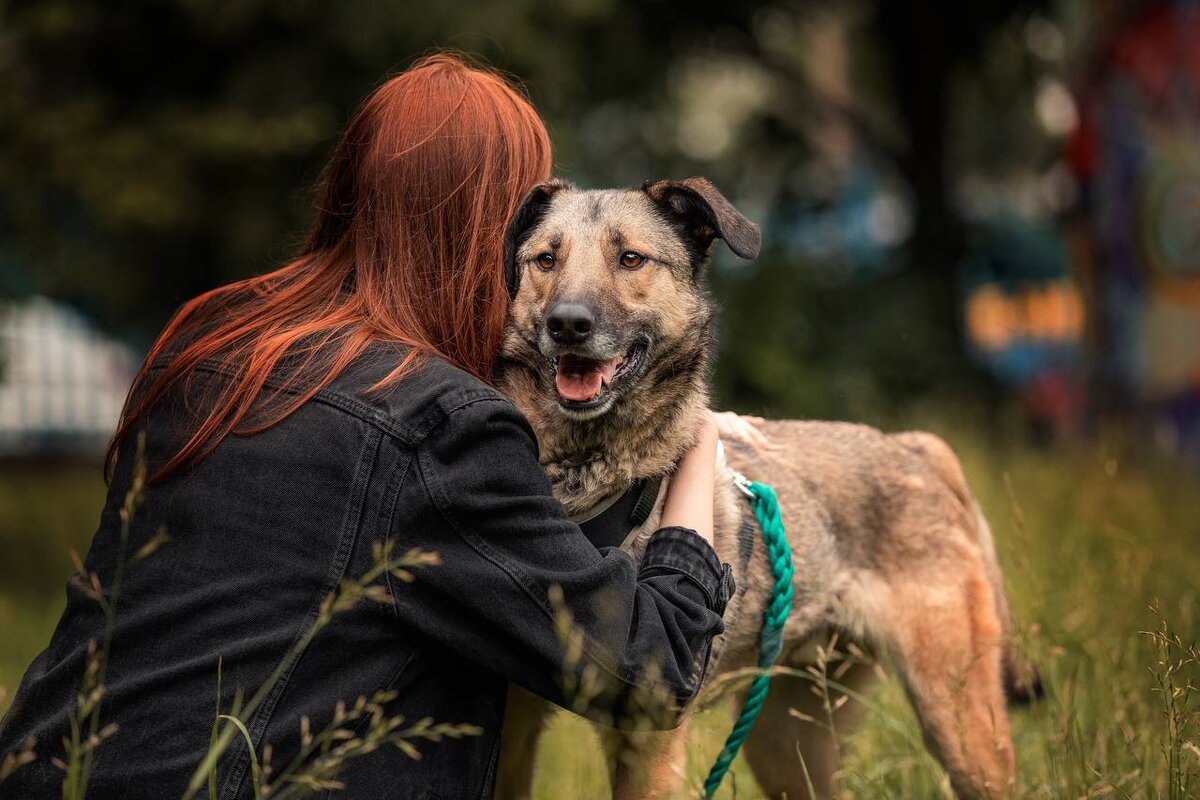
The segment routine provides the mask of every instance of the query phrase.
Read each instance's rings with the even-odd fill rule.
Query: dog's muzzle
[[[553,374],[558,403],[571,417],[584,418],[598,416],[609,410],[622,390],[632,384],[645,373],[650,342],[644,338],[638,338],[625,351],[623,355],[609,358],[595,358],[582,348],[569,350],[565,348],[550,358],[550,367]]]

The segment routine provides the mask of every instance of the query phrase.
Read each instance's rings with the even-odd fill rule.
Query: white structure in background
[[[17,303],[0,303],[0,456],[95,455],[102,453],[113,431],[137,364],[132,349],[100,334],[79,312],[46,298],[36,297]]]

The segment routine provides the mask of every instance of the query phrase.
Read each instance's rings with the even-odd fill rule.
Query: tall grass
[[[105,621],[102,639],[89,641],[84,671],[75,705],[70,714],[70,736],[63,741],[64,753],[50,760],[64,772],[62,800],[84,800],[96,751],[106,740],[116,734],[118,727],[115,723],[101,724],[108,659],[111,649],[125,570],[133,563],[151,555],[167,537],[161,529],[138,548],[133,557],[127,557],[131,527],[144,498],[146,474],[144,460],[145,436],[138,435],[135,462],[130,488],[126,494],[120,512],[119,540],[113,582],[106,594],[97,573],[88,571],[74,549],[71,553],[76,572],[74,577],[85,594],[102,609]]]
[[[346,788],[338,777],[347,762],[386,746],[394,746],[413,760],[421,757],[415,743],[421,741],[433,743],[481,734],[481,729],[471,724],[439,723],[427,718],[412,722],[399,715],[389,715],[385,709],[398,695],[392,691],[376,691],[371,697],[361,696],[349,707],[339,701],[331,721],[321,731],[312,732],[307,715],[301,717],[300,750],[281,770],[274,769],[271,744],[260,747],[251,737],[247,726],[256,710],[312,643],[337,615],[349,610],[362,601],[391,604],[391,594],[378,580],[387,573],[404,583],[414,580],[413,570],[438,564],[438,555],[413,548],[397,556],[392,541],[374,544],[372,566],[358,578],[346,579],[322,602],[316,619],[279,662],[267,679],[245,703],[240,686],[228,713],[222,713],[220,705],[220,676],[218,671],[216,711],[208,750],[194,772],[182,800],[190,800],[207,787],[210,800],[216,800],[217,771],[221,758],[238,735],[242,737],[250,753],[253,798],[283,800],[313,796],[316,792]],[[357,730],[365,720],[365,731]]]
[[[232,708],[223,714],[220,663],[215,677],[216,703],[209,745],[195,769],[182,800],[190,800],[207,788],[209,800],[216,800],[217,773],[222,757],[239,734],[250,752],[252,795],[257,800],[295,800],[345,788],[338,776],[350,760],[392,745],[413,760],[421,757],[417,742],[437,743],[483,733],[476,725],[436,722],[428,717],[413,722],[387,712],[387,706],[398,697],[395,691],[377,691],[370,697],[361,696],[349,706],[339,701],[331,721],[320,731],[311,730],[308,716],[301,716],[300,750],[281,770],[271,763],[272,745],[254,742],[247,726],[259,706],[318,636],[338,616],[364,600],[389,605],[393,599],[379,579],[388,574],[404,584],[414,581],[414,570],[440,563],[436,554],[413,548],[397,556],[391,540],[374,544],[372,566],[361,576],[344,580],[323,601],[314,622],[280,660],[275,669],[246,701],[242,687],[236,687]],[[62,752],[49,757],[52,764],[63,772],[62,800],[85,800],[96,752],[121,731],[116,723],[103,721],[105,681],[125,572],[170,541],[162,527],[129,555],[131,526],[146,497],[145,435],[138,435],[132,481],[121,506],[116,563],[111,586],[103,586],[97,572],[89,571],[73,549],[69,552],[76,571],[72,579],[103,614],[105,622],[101,639],[89,641],[79,689],[69,715],[70,734],[62,739]],[[38,743],[32,738],[0,760],[0,786],[15,773],[39,758]],[[7,690],[0,685],[0,703],[6,700]]]
[[[1040,703],[1012,714],[1022,796],[1033,798],[1180,798],[1200,793],[1200,736],[1195,687],[1200,681],[1194,644],[1200,637],[1196,595],[1200,589],[1200,478],[1176,464],[1129,458],[1118,448],[1101,443],[1072,452],[1036,450],[1007,440],[992,441],[970,429],[932,426],[958,449],[973,487],[993,527],[1018,623],[1017,635],[1041,669],[1048,694]],[[0,473],[0,684],[13,690],[26,664],[46,642],[61,605],[62,584],[72,568],[63,555],[69,545],[86,546],[104,493],[97,471],[82,470]],[[854,797],[937,798],[949,796],[944,774],[922,747],[916,722],[897,680],[887,678],[873,695],[863,725],[846,745],[843,784]],[[543,800],[601,797],[608,791],[607,770],[588,724],[562,713],[555,718],[539,752],[534,795]],[[730,728],[732,709],[719,707],[700,713],[689,741],[688,779],[698,787]],[[718,797],[751,800],[762,797],[740,758]]]
[[[1069,453],[986,439],[968,430],[943,428],[927,422],[922,426],[944,435],[955,447],[992,526],[1017,619],[1017,637],[1041,669],[1048,694],[1041,702],[1012,712],[1022,798],[1180,798],[1200,795],[1200,717],[1197,706],[1200,669],[1194,644],[1200,637],[1196,603],[1200,585],[1200,481],[1194,467],[1125,456],[1117,446],[1101,443]],[[898,680],[889,676],[870,697],[864,721],[846,746],[842,785],[849,796],[863,798],[950,798],[945,774],[923,747],[917,722]],[[608,784],[599,750],[579,746],[593,734],[578,719],[559,714],[542,743],[534,786],[537,799],[602,796]],[[700,713],[689,741],[688,783],[698,787],[729,730],[734,710],[726,704]],[[762,797],[741,758],[717,797],[755,800]]]

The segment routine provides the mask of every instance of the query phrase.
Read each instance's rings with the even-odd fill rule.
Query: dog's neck
[[[684,452],[692,445],[700,416],[708,407],[707,346],[698,348],[686,364],[672,363],[658,364],[608,412],[599,418],[583,421],[571,420],[562,412],[546,375],[519,362],[507,361],[501,365],[499,385],[527,417],[538,439],[541,464],[550,481],[556,496],[573,516],[590,510],[608,498],[621,493],[640,478],[664,475],[672,470]]]

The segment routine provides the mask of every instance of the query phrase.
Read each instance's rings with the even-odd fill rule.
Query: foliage
[[[820,377],[797,389],[803,358],[729,347],[723,354],[732,374],[728,397],[758,403],[764,381],[791,386],[783,403],[791,413],[813,414],[842,402],[847,380],[866,390],[866,402],[901,403],[932,391],[966,393],[982,386],[959,346],[954,273],[963,241],[953,192],[963,174],[1004,163],[1035,170],[1055,145],[1030,124],[1031,90],[1049,67],[1023,50],[1014,32],[1045,0],[998,0],[948,7],[935,2],[779,0],[742,3],[597,0],[432,4],[354,0],[334,4],[184,0],[127,4],[47,1],[0,6],[0,278],[0,294],[44,293],[73,302],[131,341],[146,344],[178,304],[208,288],[281,264],[299,242],[311,201],[308,191],[352,107],[383,77],[436,46],[475,54],[520,78],[551,127],[559,173],[587,185],[631,185],[653,177],[707,174],[766,228],[767,248],[754,274],[769,275],[772,291],[728,299],[740,312],[725,323],[727,337],[744,343],[797,331],[803,350],[821,353]],[[830,148],[845,148],[914,203],[915,235],[906,249],[886,254],[886,268],[918,277],[906,283],[847,280],[837,266],[781,245],[798,211],[817,212],[834,201],[840,173]],[[809,58],[817,33],[844,27],[848,51],[820,65]],[[831,131],[851,142],[829,145]]]
[[[65,773],[62,792],[63,800],[85,800],[96,749],[116,733],[119,727],[114,723],[101,725],[102,700],[104,696],[106,671],[114,632],[124,573],[129,565],[150,555],[166,540],[166,534],[161,529],[141,546],[131,558],[127,558],[130,530],[138,509],[143,504],[146,476],[144,457],[146,436],[139,433],[131,484],[120,510],[120,532],[113,582],[106,592],[97,573],[86,569],[76,552],[70,551],[76,570],[73,578],[87,597],[100,606],[105,620],[102,640],[88,642],[81,688],[77,696],[76,705],[69,715],[71,732],[69,738],[64,738],[64,758],[54,756],[51,761]]]
[[[1160,696],[1165,727],[1162,754],[1168,778],[1167,797],[1171,800],[1179,800],[1193,796],[1193,789],[1200,781],[1200,749],[1193,740],[1200,731],[1200,714],[1192,700],[1192,695],[1197,689],[1196,681],[1200,670],[1200,655],[1195,644],[1184,641],[1159,614],[1158,604],[1153,603],[1150,610],[1160,619],[1157,628],[1141,633],[1152,640],[1157,652],[1158,659],[1149,669],[1156,683],[1153,691]]]
[[[291,762],[277,770],[271,762],[272,746],[267,743],[260,752],[246,725],[266,697],[327,625],[363,600],[390,605],[392,596],[377,580],[386,574],[406,584],[414,581],[414,570],[439,563],[436,554],[413,548],[397,556],[391,540],[373,545],[372,567],[356,579],[345,579],[324,600],[313,623],[281,659],[273,672],[245,702],[242,687],[238,687],[229,713],[221,713],[221,664],[216,675],[216,710],[208,749],[193,774],[183,800],[195,797],[207,786],[209,798],[216,798],[217,769],[222,756],[238,734],[242,736],[250,752],[253,797],[289,800],[345,787],[338,778],[346,762],[390,744],[414,760],[422,756],[415,742],[435,743],[482,733],[476,725],[436,722],[429,717],[414,721],[388,713],[387,707],[398,695],[393,691],[378,691],[369,698],[361,695],[350,707],[339,700],[329,724],[313,733],[307,716],[301,717],[301,747]],[[88,642],[81,687],[69,716],[70,735],[62,739],[63,755],[49,758],[64,774],[62,800],[85,800],[96,750],[120,732],[116,723],[102,723],[105,678],[125,571],[170,541],[162,528],[128,555],[130,529],[146,493],[145,434],[139,434],[131,484],[120,510],[121,525],[112,586],[105,588],[96,572],[88,570],[73,548],[70,553],[75,569],[71,579],[89,599],[98,604],[106,620],[102,640]],[[0,783],[38,758],[37,742],[30,738],[15,752],[3,754],[0,764]],[[7,690],[0,686],[0,703],[7,697]]]
[[[0,136],[6,142],[0,164],[0,276],[10,292],[37,291],[76,301],[111,326],[144,336],[156,331],[172,308],[193,294],[280,262],[290,250],[306,215],[306,194],[352,106],[385,76],[437,45],[479,54],[526,79],[553,124],[572,119],[593,106],[658,85],[668,68],[668,50],[644,45],[699,25],[679,24],[665,6],[625,15],[610,1],[562,5],[548,0],[440,5],[354,0],[336,4],[253,2],[230,4],[181,0],[120,6],[92,0],[0,6]],[[579,170],[581,130],[557,130],[561,162]],[[694,10],[709,13],[723,4],[710,3]]]
[[[994,530],[1025,649],[1041,667],[1048,694],[1043,701],[1013,715],[1022,796],[1033,798],[1125,797],[1169,798],[1174,784],[1195,793],[1198,768],[1197,695],[1183,696],[1200,678],[1188,646],[1200,640],[1200,601],[1194,577],[1200,569],[1200,521],[1193,512],[1197,480],[1164,462],[1130,460],[1122,447],[1107,439],[1074,453],[1031,450],[1013,437],[988,438],[986,427],[941,406],[896,421],[894,427],[926,427],[952,441]],[[0,513],[0,563],[58,564],[16,583],[0,579],[0,683],[13,690],[23,670],[47,640],[61,606],[62,582],[72,570],[62,555],[68,543],[85,544],[102,485],[95,469],[22,475],[0,467],[0,510],[16,492],[27,509],[18,530],[7,531],[12,515]],[[847,743],[846,788],[860,797],[942,797],[943,775],[921,746],[919,730],[899,682],[889,677],[872,696],[865,724]],[[592,735],[584,722],[562,714],[554,722],[538,757],[536,798],[603,796],[608,778],[599,749],[585,746]],[[729,730],[732,710],[719,703],[699,716],[689,743],[689,777],[697,789]],[[717,797],[753,800],[758,796],[748,770],[740,759]],[[836,689],[837,668],[831,666],[822,681]],[[21,534],[31,529],[44,532],[39,538]]]
[[[440,563],[436,554],[413,548],[397,556],[392,541],[373,544],[371,568],[357,578],[344,580],[322,603],[313,623],[280,660],[273,672],[244,703],[240,686],[229,713],[220,712],[220,676],[218,670],[217,707],[208,751],[193,773],[183,800],[191,800],[207,786],[210,798],[216,798],[217,769],[223,754],[239,734],[250,751],[252,788],[255,798],[304,798],[321,791],[345,788],[337,778],[346,762],[387,745],[395,746],[412,759],[421,758],[414,741],[440,742],[445,738],[457,739],[482,733],[476,725],[439,723],[427,718],[408,724],[402,715],[389,715],[385,707],[398,696],[393,691],[378,691],[369,698],[361,695],[349,709],[340,701],[330,722],[319,732],[311,731],[308,716],[301,717],[301,748],[292,761],[277,772],[271,762],[272,747],[268,744],[259,753],[247,727],[256,710],[307,649],[311,642],[339,615],[364,600],[389,605],[392,597],[378,579],[389,574],[403,583],[414,581],[413,570]],[[366,731],[357,730],[365,720]]]

